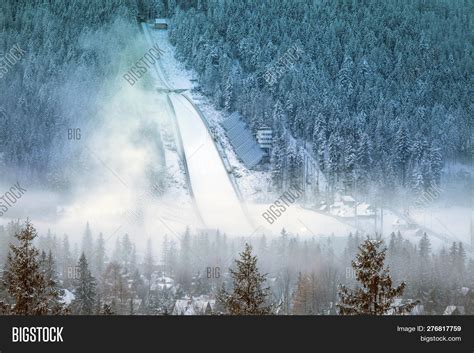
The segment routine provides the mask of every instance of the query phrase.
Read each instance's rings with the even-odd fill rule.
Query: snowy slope
[[[206,127],[192,105],[181,94],[171,94],[170,97],[174,107],[185,151],[189,173],[196,202],[206,225],[210,228],[219,228],[228,233],[248,234],[251,229],[237,196],[233,188],[215,145]]]
[[[195,201],[200,215],[208,229],[220,229],[229,234],[249,234],[252,228],[247,218],[214,142],[206,126],[193,106],[182,94],[159,91],[158,94],[163,95],[169,94],[170,101],[172,106],[173,114],[178,126],[177,136],[184,149],[185,163]],[[164,87],[168,89],[179,88],[166,81],[166,75],[163,71],[161,62],[155,66],[154,76],[159,87]],[[150,46],[153,42],[148,32],[148,28],[144,23],[142,27]]]

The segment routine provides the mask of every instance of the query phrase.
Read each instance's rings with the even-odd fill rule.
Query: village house
[[[177,299],[173,308],[172,315],[211,315],[215,307],[215,300],[208,297],[208,296],[202,295],[198,297],[190,297],[186,296],[182,299]]]
[[[160,29],[164,30],[168,29],[168,20],[163,18],[158,18],[154,20],[154,28],[156,29]]]

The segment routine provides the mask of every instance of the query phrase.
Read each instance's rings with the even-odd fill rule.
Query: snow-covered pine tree
[[[173,306],[175,302],[175,297],[171,289],[164,288],[162,289],[157,289],[151,292],[149,299],[147,303],[147,314],[152,315],[169,315],[172,310]]]
[[[305,315],[312,314],[312,301],[311,284],[309,276],[300,272],[298,276],[297,287],[294,295],[292,312],[296,315]]]
[[[4,284],[10,297],[15,302],[9,309],[10,313],[16,315],[35,315],[58,314],[62,312],[62,307],[57,305],[58,301],[57,293],[46,278],[40,266],[38,258],[39,252],[33,245],[33,241],[37,236],[37,232],[29,220],[27,220],[24,228],[15,234],[15,237],[18,241],[19,245],[10,245],[10,251],[8,255]],[[54,302],[54,308],[50,305]]]
[[[344,175],[346,187],[350,190],[353,188],[355,179],[355,174],[354,176],[355,171],[356,159],[356,151],[353,145],[352,141],[348,140],[346,143],[344,150]]]
[[[415,166],[412,173],[412,188],[416,195],[420,195],[423,193],[424,189],[424,181],[423,174],[421,170],[422,169],[417,166]]]
[[[346,92],[350,94],[353,88],[352,75],[353,75],[354,65],[351,57],[349,56],[345,56],[340,70],[338,74],[338,81],[339,87],[341,91]]]
[[[457,255],[456,260],[456,265],[455,269],[460,279],[460,283],[464,283],[465,278],[466,264],[466,253],[462,242],[459,242]]]
[[[313,155],[315,156],[321,170],[324,171],[325,158],[326,142],[326,122],[324,116],[320,113],[316,114],[312,135],[312,145]]]
[[[291,126],[292,126],[292,131],[294,135],[295,136],[299,138],[303,137],[307,137],[308,133],[308,132],[305,128],[305,122],[307,118],[306,112],[307,110],[303,108],[298,107],[296,110],[295,117],[293,122]]]
[[[180,286],[185,292],[189,291],[191,287],[192,277],[192,266],[191,259],[192,249],[190,229],[187,227],[184,234],[181,239],[180,249],[179,254],[179,266],[177,275],[177,279]]]
[[[147,282],[147,296],[150,296],[151,282],[154,269],[154,262],[153,249],[152,242],[151,238],[148,238],[147,242],[147,246],[143,264],[144,274],[145,277]],[[165,262],[164,260],[163,263]]]
[[[89,315],[93,314],[95,306],[96,296],[96,282],[89,269],[87,261],[84,252],[80,258],[78,263],[79,273],[79,278],[76,279],[74,286],[74,292],[75,298],[71,304],[72,310],[74,314],[81,315]]]
[[[122,314],[127,313],[129,308],[128,308],[130,293],[127,283],[128,276],[126,270],[121,265],[116,262],[111,262],[105,270],[102,282],[102,299],[104,303],[109,305],[113,313]]]
[[[304,169],[303,152],[301,146],[297,146],[296,142],[291,142],[287,150],[288,170],[288,181],[291,186],[298,186],[299,188],[303,188],[303,179]]]
[[[223,287],[218,296],[218,301],[223,308],[225,313],[232,315],[266,315],[271,314],[273,310],[273,306],[268,303],[269,287],[263,287],[266,279],[266,275],[261,275],[257,267],[257,257],[252,255],[252,247],[245,243],[245,249],[240,255],[240,260],[235,260],[236,270],[229,269],[233,280],[233,288],[232,292],[227,292]]]
[[[67,288],[71,287],[71,282],[67,275],[68,268],[73,265],[72,255],[70,249],[69,237],[65,234],[63,238],[59,256],[59,267],[63,285]]]
[[[431,253],[431,244],[427,234],[425,232],[419,242],[418,259],[418,267],[417,271],[419,275],[419,279],[418,283],[421,289],[425,291],[429,289],[431,279],[430,272],[432,268],[430,253]]]
[[[58,284],[59,282],[52,253],[50,250],[47,257],[43,251],[40,260],[40,269],[42,270],[45,281],[45,297],[47,298],[48,302],[49,313],[54,314],[61,314],[66,313],[62,300],[62,298],[64,295],[64,290],[59,287]]]
[[[133,247],[134,245],[130,239],[129,235],[125,234],[122,239],[121,243],[121,247],[120,262],[126,271],[131,272],[133,253]]]
[[[92,271],[94,276],[98,278],[100,278],[103,274],[105,263],[107,258],[105,248],[105,243],[102,232],[100,233],[97,241],[95,250],[92,258],[91,261],[93,261]]]
[[[438,289],[434,288],[430,290],[424,303],[424,310],[427,315],[434,315],[439,314],[439,313],[442,309],[442,305],[440,305],[440,301],[441,297]]]
[[[441,172],[443,168],[443,158],[442,153],[440,148],[435,146],[436,145],[431,145],[428,151],[429,159],[430,159],[431,181],[431,186],[433,187],[440,184]]]
[[[401,180],[403,186],[407,185],[406,184],[406,176],[407,168],[410,157],[410,147],[408,133],[405,125],[401,125],[395,136],[395,161],[400,172]]]
[[[273,119],[274,141],[271,156],[271,162],[272,168],[271,172],[272,182],[276,189],[279,190],[284,189],[285,179],[286,161],[288,144],[286,136],[286,130],[284,124],[285,118],[281,102],[277,101],[274,108]]]
[[[353,291],[341,285],[339,291],[340,302],[338,305],[340,315],[384,315],[393,312],[396,314],[402,314],[409,313],[416,304],[416,302],[395,306],[394,299],[403,295],[405,284],[403,281],[398,287],[392,287],[392,281],[388,267],[384,267],[386,251],[385,247],[381,249],[382,241],[367,238],[359,247],[359,252],[352,264],[355,271],[357,281],[362,285]]]
[[[360,139],[358,147],[356,151],[356,158],[357,180],[357,187],[363,189],[368,183],[370,175],[370,170],[372,165],[371,150],[370,145],[369,138],[367,134],[363,133]]]
[[[452,277],[456,277],[457,279],[457,274],[455,270],[453,270],[457,267],[458,261],[458,250],[456,242],[453,242],[450,248],[449,249],[449,255],[448,259],[449,263],[449,266],[452,272]]]
[[[84,253],[86,257],[86,258],[91,259],[93,251],[93,239],[92,232],[90,227],[89,222],[87,222],[82,241],[82,253]]]
[[[272,183],[276,190],[280,190],[283,189],[284,177],[284,170],[285,150],[283,150],[281,142],[282,142],[282,138],[276,138],[275,144],[272,149],[271,156],[271,167],[272,165],[271,175]]]
[[[223,89],[222,97],[223,101],[223,107],[227,112],[231,112],[233,107],[233,86],[232,77],[228,76],[225,82]]]
[[[328,143],[328,157],[326,165],[326,170],[328,177],[329,185],[332,192],[334,191],[337,185],[339,179],[340,163],[342,156],[341,150],[342,142],[339,131],[337,129],[330,137]]]

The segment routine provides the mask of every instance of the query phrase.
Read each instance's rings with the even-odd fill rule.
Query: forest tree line
[[[11,288],[18,288],[15,281],[26,281],[28,288],[39,286],[46,299],[37,301],[33,312],[41,314],[131,314],[165,315],[172,313],[176,300],[202,296],[217,299],[229,296],[235,286],[236,260],[241,254],[261,283],[264,298],[262,307],[271,308],[271,313],[283,315],[302,314],[320,315],[337,313],[336,305],[340,304],[341,285],[345,288],[356,288],[360,282],[352,261],[358,257],[363,246],[367,246],[367,238],[359,234],[350,234],[346,237],[301,238],[283,230],[278,238],[268,239],[264,236],[229,238],[220,232],[193,234],[187,231],[178,238],[166,236],[148,240],[145,252],[139,252],[131,237],[125,234],[112,240],[115,244],[114,250],[107,253],[105,245],[109,241],[101,234],[94,234],[90,226],[86,226],[80,245],[71,243],[68,236],[58,237],[51,232],[37,237],[33,225],[14,222],[0,229],[0,260],[3,268],[0,284],[0,300],[6,308],[16,303]],[[425,233],[416,243],[392,233],[386,240],[375,239],[383,253],[383,266],[388,266],[393,286],[404,284],[399,296],[408,302],[423,304],[424,314],[442,314],[448,305],[463,306],[467,314],[474,313],[474,263],[463,243],[456,243],[433,252],[429,238]],[[76,297],[66,306],[62,299],[66,290]],[[219,268],[220,275],[210,277],[207,268]],[[165,277],[169,286],[160,286]],[[218,304],[216,310],[224,310]],[[31,311],[18,312],[24,314]],[[368,260],[376,257],[371,255]]]

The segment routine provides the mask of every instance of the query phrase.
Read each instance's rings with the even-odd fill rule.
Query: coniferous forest
[[[474,315],[474,219],[472,215],[474,169],[473,52],[472,23],[474,4],[473,0],[259,0],[1,0],[0,9],[0,315]],[[129,75],[153,48],[162,55],[135,81]],[[278,215],[266,213],[283,203],[281,196],[291,188],[302,192]],[[242,146],[256,149],[260,159],[254,165],[241,156]],[[266,148],[260,139],[262,131],[271,134]],[[247,231],[229,229],[229,219]],[[235,117],[237,129],[225,127]]]
[[[223,109],[240,111],[253,130],[262,125],[273,126],[278,144],[273,150],[272,161],[273,181],[279,187],[301,182],[301,147],[311,150],[328,179],[331,188],[344,187],[346,191],[367,189],[376,185],[386,190],[401,186],[420,191],[439,183],[445,161],[462,160],[470,156],[472,120],[472,101],[466,88],[472,85],[472,42],[466,41],[464,34],[470,26],[469,14],[474,10],[470,1],[389,1],[385,2],[363,1],[289,1],[198,1],[195,7],[177,12],[174,17],[171,39],[181,59],[198,72],[204,91]],[[295,43],[302,55],[277,82],[269,84],[265,78],[266,73]]]
[[[0,80],[0,104],[3,130],[0,140],[0,164],[5,172],[14,168],[52,187],[67,187],[64,161],[78,153],[61,139],[65,128],[79,124],[86,131],[98,123],[96,116],[98,107],[120,66],[113,56],[128,45],[127,37],[134,31],[136,18],[170,17],[170,38],[179,58],[198,73],[203,90],[221,109],[240,112],[254,132],[260,125],[273,126],[277,143],[272,154],[272,179],[277,188],[301,182],[301,149],[305,148],[312,153],[327,176],[331,188],[364,190],[376,186],[388,191],[401,187],[420,192],[440,182],[443,165],[455,161],[467,161],[470,155],[472,120],[472,100],[466,87],[472,87],[473,43],[465,38],[471,24],[469,15],[473,10],[471,1],[296,1],[169,1],[155,0],[94,2],[32,1],[6,0],[0,6],[1,45],[5,53],[17,43],[26,52],[25,57],[4,75],[9,80]],[[301,54],[278,80],[269,84],[264,75],[295,44]]]

